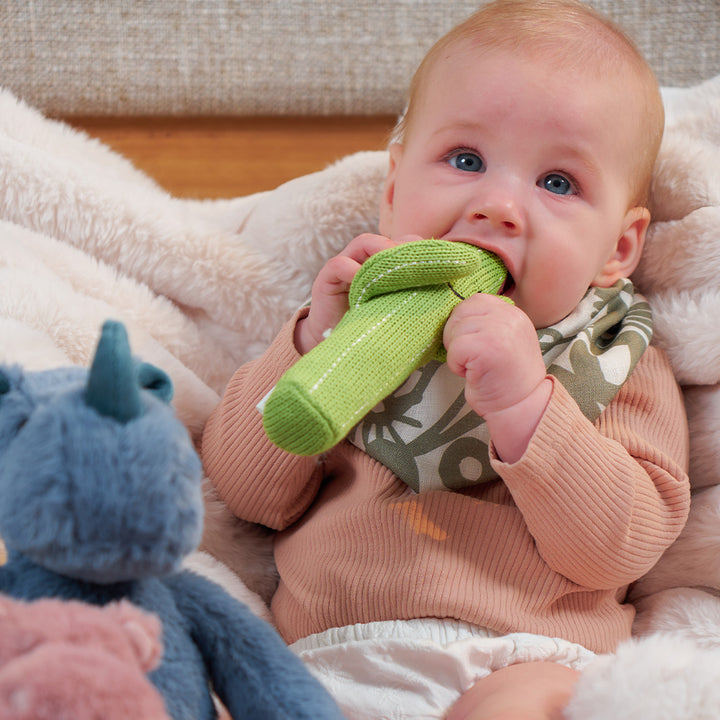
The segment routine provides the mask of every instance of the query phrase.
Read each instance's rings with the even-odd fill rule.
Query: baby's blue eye
[[[484,172],[485,168],[484,163],[481,157],[475,153],[464,151],[455,154],[449,157],[448,161],[451,166],[457,169],[468,172]]]
[[[555,173],[551,173],[542,178],[539,184],[544,188],[550,192],[561,195],[571,195],[576,193],[573,183],[567,178],[562,175]]]

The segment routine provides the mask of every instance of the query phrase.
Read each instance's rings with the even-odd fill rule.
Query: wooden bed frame
[[[171,118],[69,118],[65,121],[99,139],[130,160],[174,196],[201,199],[236,197],[274,188],[292,178],[322,169],[339,158],[356,151],[385,149],[395,120],[392,116],[366,117]]]

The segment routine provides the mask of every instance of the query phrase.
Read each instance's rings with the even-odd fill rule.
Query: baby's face
[[[631,160],[638,135],[638,103],[630,96],[580,70],[543,61],[533,62],[503,49],[480,55],[465,45],[454,49],[432,68],[404,142],[391,148],[391,165],[381,212],[380,232],[399,242],[413,235],[468,242],[499,254],[515,283],[506,293],[528,314],[536,327],[545,327],[567,316],[591,285],[608,286],[634,269],[647,225],[647,212],[637,208],[629,209]]]

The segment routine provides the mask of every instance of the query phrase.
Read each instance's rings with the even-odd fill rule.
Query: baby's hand
[[[485,419],[498,454],[507,462],[514,462],[522,455],[545,409],[551,390],[535,329],[530,319],[523,311],[495,296],[483,294],[476,294],[461,302],[453,311],[444,329],[443,341],[447,350],[447,363],[452,372],[466,379],[465,395],[468,403],[476,413]]]
[[[386,237],[369,233],[360,235],[353,239],[340,254],[330,259],[319,272],[312,286],[311,305],[308,316],[296,326],[294,342],[299,353],[305,354],[319,343],[328,329],[334,328],[348,309],[348,292],[353,279],[361,265],[371,256],[382,250],[393,247],[397,244]],[[414,237],[401,240],[421,239]]]

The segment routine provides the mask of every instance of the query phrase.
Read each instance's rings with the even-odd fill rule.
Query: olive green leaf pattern
[[[464,401],[464,380],[452,374],[444,363],[432,361],[411,374],[404,384],[369,412],[350,434],[348,440],[388,467],[415,491],[454,490],[499,479],[490,465],[488,451],[489,436],[484,422]],[[649,305],[628,280],[622,278],[609,288],[591,288],[572,313],[555,325],[538,331],[538,338],[548,372],[562,382],[585,416],[593,422],[613,399],[636,365],[652,339],[652,320]]]

